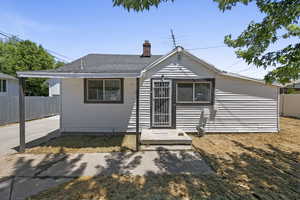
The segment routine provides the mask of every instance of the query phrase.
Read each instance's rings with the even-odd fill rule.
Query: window
[[[6,80],[1,80],[0,78],[0,92],[6,92],[7,90]]]
[[[85,102],[90,103],[122,103],[123,101],[123,79],[86,79],[85,82]]]
[[[212,103],[212,93],[213,91],[212,86],[212,82],[208,81],[201,81],[197,82],[178,82],[177,85],[177,103]]]

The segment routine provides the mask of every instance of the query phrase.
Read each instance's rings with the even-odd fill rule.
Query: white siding
[[[130,127],[129,121],[135,121],[135,111],[136,83],[136,79],[130,78],[132,79],[124,79],[124,104],[90,104],[92,103],[84,104],[84,79],[62,79],[61,84],[62,109],[61,124],[61,132],[126,132],[128,127]],[[135,126],[133,130],[130,131],[135,131]]]

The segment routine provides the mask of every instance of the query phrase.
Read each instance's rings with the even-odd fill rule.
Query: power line
[[[235,62],[232,64],[226,67],[227,68],[231,68],[242,62],[242,60],[238,60],[240,61]]]
[[[252,69],[252,67],[248,67],[248,68],[241,70],[235,73],[239,73],[248,71]]]
[[[69,62],[69,61],[73,60],[73,59],[63,55],[52,50],[46,48],[44,49],[57,59],[65,62]],[[24,41],[24,40],[12,34],[8,33],[6,33],[0,30],[0,35],[1,35],[9,39],[15,38],[18,41]]]
[[[203,47],[196,48],[186,49],[191,51],[196,50],[211,49],[216,48],[223,48],[228,46],[225,45],[221,45],[217,46],[213,46]]]
[[[54,54],[60,57],[66,59],[64,60],[68,61],[75,60],[73,59],[68,57],[56,52],[49,49],[44,48],[49,52],[49,53]],[[54,57],[58,58],[55,56],[54,56]]]

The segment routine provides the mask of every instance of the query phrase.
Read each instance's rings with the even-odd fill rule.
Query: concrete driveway
[[[161,151],[129,152],[98,153],[70,154],[61,154],[57,155],[53,154],[16,154],[0,160],[0,200],[22,200],[32,195],[38,194],[40,192],[71,180],[78,177],[85,176],[111,176],[112,174],[148,176],[154,174],[181,174],[206,175],[215,173],[202,158],[199,153],[192,151],[170,151],[161,149]]]
[[[44,139],[47,137],[57,133],[59,129],[59,116],[52,116],[54,117],[45,118],[37,120],[26,122],[26,143],[28,143]],[[16,152],[16,147],[20,146],[19,145],[19,124],[12,124],[10,125],[0,126],[0,156],[3,155]]]

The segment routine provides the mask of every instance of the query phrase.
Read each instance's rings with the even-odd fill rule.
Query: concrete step
[[[192,140],[182,140],[170,139],[162,140],[164,139],[159,139],[157,140],[141,140],[141,144],[148,145],[190,145],[192,144]]]
[[[142,132],[140,140],[141,144],[146,145],[191,145],[192,143],[192,139],[183,131],[179,129],[143,129]]]
[[[189,150],[193,150],[192,145],[141,145],[140,148],[141,151],[174,151]]]

